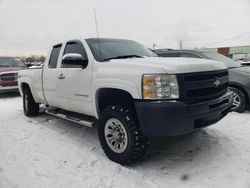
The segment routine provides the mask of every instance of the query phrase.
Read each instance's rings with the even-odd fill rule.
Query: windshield
[[[149,57],[156,57],[157,55],[153,52],[148,49],[144,46],[134,41],[129,40],[115,39],[99,39],[99,40],[95,38],[96,39],[86,39],[86,41],[89,46],[92,53],[97,61],[102,61],[119,58],[130,58]]]
[[[203,55],[208,59],[219,61],[224,63],[228,68],[238,67],[242,66],[240,64],[227,57],[216,52],[202,52]]]
[[[0,67],[25,67],[25,65],[21,60],[12,58],[0,58]]]

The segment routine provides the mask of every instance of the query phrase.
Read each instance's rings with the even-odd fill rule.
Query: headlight
[[[152,75],[145,74],[142,78],[142,91],[143,99],[175,99],[179,98],[179,91],[177,79],[175,75],[159,74]]]

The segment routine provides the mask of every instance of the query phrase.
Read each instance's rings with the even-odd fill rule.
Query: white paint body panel
[[[46,104],[68,110],[92,116],[98,118],[97,99],[98,90],[104,88],[114,88],[126,91],[135,99],[142,99],[141,87],[142,77],[143,74],[157,74],[161,73],[166,74],[173,74],[199,72],[219,70],[226,69],[226,68],[222,63],[214,61],[202,59],[184,58],[172,58],[150,57],[140,58],[120,59],[116,59],[105,62],[99,62],[95,60],[85,40],[81,40],[87,53],[89,62],[87,68],[83,69],[79,68],[60,68],[62,57],[66,42],[63,43],[56,69],[49,69],[48,64],[50,52],[44,66],[42,69],[32,69],[19,71],[19,87],[21,94],[22,92],[21,83],[27,83],[31,89],[33,95],[36,102]],[[65,79],[61,80],[57,78],[61,74],[65,74]]]

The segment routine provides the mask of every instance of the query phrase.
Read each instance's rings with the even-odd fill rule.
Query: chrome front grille
[[[17,81],[18,75],[18,73],[1,73],[0,76],[0,81],[8,82],[12,82]]]

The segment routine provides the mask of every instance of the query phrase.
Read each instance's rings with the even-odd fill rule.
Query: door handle
[[[62,74],[61,74],[56,78],[61,79],[65,79],[65,76]]]

